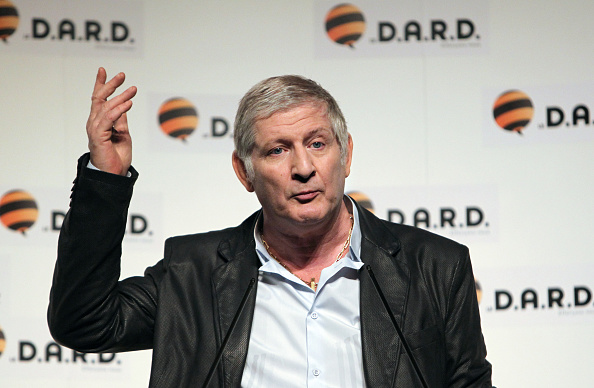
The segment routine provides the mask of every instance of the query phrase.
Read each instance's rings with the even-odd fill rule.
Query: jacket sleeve
[[[461,256],[456,266],[454,275],[447,291],[447,306],[445,324],[445,334],[447,358],[447,369],[449,378],[448,387],[454,388],[472,387],[491,388],[491,365],[486,359],[486,349],[481,329],[474,277],[468,250],[465,248],[465,255]]]
[[[119,282],[121,246],[125,230],[128,207],[131,198],[133,185],[138,176],[137,172],[131,167],[131,177],[124,177],[86,168],[90,156],[86,154],[79,159],[77,176],[72,190],[70,208],[64,220],[59,236],[57,261],[55,267],[48,311],[48,322],[51,334],[62,345],[84,352],[116,352],[151,348],[157,295],[157,285],[164,271],[162,261],[147,270],[144,277],[133,277]]]

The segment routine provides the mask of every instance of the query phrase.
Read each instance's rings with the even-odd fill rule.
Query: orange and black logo
[[[11,1],[5,0],[0,0],[0,39],[7,43],[7,38],[13,34],[16,30],[18,26],[19,22],[19,18],[17,10],[14,6]]]
[[[167,135],[185,142],[185,139],[194,132],[198,124],[199,118],[197,110],[193,104],[189,100],[182,98],[173,98],[164,102],[160,107],[158,114],[159,123],[162,131]]]
[[[523,92],[518,90],[509,90],[500,95],[496,100],[493,107],[493,116],[498,126],[505,130],[522,134],[522,130],[529,124],[534,114],[534,106],[529,96]]]
[[[27,192],[20,190],[14,190],[6,193],[0,200],[0,222],[10,229],[21,233],[24,235],[26,230],[30,228],[36,221],[38,217],[38,208],[35,199]]]
[[[5,349],[6,344],[6,340],[5,339],[4,333],[0,326],[0,356],[1,356]]]
[[[482,289],[480,284],[476,278],[475,279],[475,284],[477,299],[479,305],[482,299]]]
[[[349,46],[354,49],[353,44],[360,38],[365,31],[366,26],[364,16],[359,8],[350,4],[339,4],[330,10],[326,16],[325,23],[327,35],[333,41],[339,44]]]
[[[374,213],[374,208],[371,200],[368,196],[363,193],[356,191],[353,191],[346,193],[348,195],[359,204],[359,205],[373,213]]]

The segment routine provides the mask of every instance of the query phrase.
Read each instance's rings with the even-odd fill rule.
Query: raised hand
[[[98,71],[92,97],[91,111],[86,126],[91,162],[94,166],[103,171],[115,174],[126,175],[131,164],[132,152],[132,144],[129,132],[126,113],[132,108],[132,99],[136,94],[137,88],[133,85],[120,94],[108,100],[111,95],[124,83],[125,73],[119,73],[106,83],[107,75],[105,69],[101,67]]]

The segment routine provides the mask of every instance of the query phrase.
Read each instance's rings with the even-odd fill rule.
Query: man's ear
[[[352,160],[353,146],[353,141],[350,133],[348,134],[347,151],[345,163],[345,168],[346,176],[347,178],[350,174],[350,169]]]
[[[235,150],[232,155],[232,164],[237,177],[248,192],[253,192],[254,190],[252,182],[248,178],[247,173],[244,162],[240,159]]]

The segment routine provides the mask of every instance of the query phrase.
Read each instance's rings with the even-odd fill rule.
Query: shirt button
[[[313,312],[311,315],[312,320],[313,319],[317,319],[318,318],[318,314],[317,312]]]
[[[320,371],[318,369],[314,369],[312,372],[315,377],[316,375],[316,377],[320,375]]]

